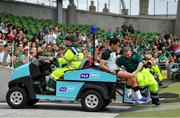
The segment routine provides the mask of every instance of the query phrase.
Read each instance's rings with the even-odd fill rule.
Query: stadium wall
[[[178,1],[177,14],[175,26],[175,33],[179,38],[180,36],[180,0]]]
[[[2,101],[6,101],[6,94],[8,90],[8,82],[10,81],[12,70],[12,68],[5,67],[1,67],[0,70],[0,88],[1,86],[0,93],[0,103]]]
[[[25,16],[29,17],[28,16],[40,19],[49,19],[55,21],[57,21],[57,10],[56,8],[42,5],[27,3],[15,1],[2,1],[4,0],[0,1],[0,13],[10,13],[17,16]],[[63,11],[63,23],[66,23],[67,19],[66,20],[67,13],[65,9]]]
[[[107,30],[110,28],[114,29],[118,26],[121,27],[124,22],[127,22],[133,24],[133,25],[136,30],[140,30],[146,32],[162,32],[166,31],[173,32],[174,34],[175,19],[160,18],[156,18],[139,16],[127,16],[114,14],[100,13],[89,12],[87,11],[78,10],[77,14],[78,16],[78,23],[81,24],[85,24],[89,23],[92,24],[96,24],[102,28],[104,28]]]
[[[106,30],[110,29],[110,28],[114,30],[116,26],[121,26],[125,21],[132,24],[136,30],[140,30],[146,32],[161,32],[168,31],[174,33],[175,25],[175,18],[159,18],[151,16],[128,16],[120,15],[109,13],[110,14],[104,13],[100,13],[85,11],[81,10],[77,10],[77,24],[95,24],[100,27],[105,29]],[[0,1],[0,13],[11,13],[18,16],[29,16],[40,19],[49,19],[55,21],[57,21],[57,9],[53,7],[51,7],[40,5],[28,3],[19,2],[15,1],[2,1],[4,0]],[[67,9],[63,9],[63,23],[67,23]]]

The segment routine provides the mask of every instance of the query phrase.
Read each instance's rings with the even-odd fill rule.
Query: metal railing
[[[177,8],[177,4],[178,0],[149,0],[149,10],[148,14],[151,16],[166,17],[176,17]],[[124,5],[122,4],[122,0],[74,0],[75,6],[76,4],[77,9],[85,10],[89,10],[89,7],[91,3],[91,1],[94,1],[94,6],[96,7],[96,11],[101,13],[104,7],[105,2],[106,3],[108,8],[111,13],[122,14],[122,10]],[[131,15],[139,15],[139,0],[124,0],[125,5],[128,10],[128,14]],[[26,2],[35,4],[39,4],[48,6],[57,7],[56,0],[14,0],[17,1]],[[63,8],[67,8],[68,4],[69,4],[69,0],[63,0]]]
[[[179,70],[180,68],[180,63],[174,63],[173,66],[169,67],[171,66],[167,66],[169,65],[165,63],[160,63],[157,65],[161,68],[160,69],[162,73],[163,71],[163,76],[166,76],[167,79],[172,79],[172,75],[174,71],[175,72]],[[167,72],[164,73],[165,70]],[[164,75],[165,74],[167,75]]]

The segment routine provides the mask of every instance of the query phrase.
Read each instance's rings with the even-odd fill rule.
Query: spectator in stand
[[[18,46],[21,52],[23,52],[24,49],[23,44],[24,43],[20,43],[16,46]]]
[[[4,48],[4,43],[1,39],[0,41],[0,53],[2,53]]]
[[[106,46],[104,47],[107,48],[109,43],[109,40],[105,37],[102,42],[102,46]]]
[[[52,31],[48,31],[48,34],[45,35],[44,38],[45,43],[50,44],[51,43],[56,44],[56,40],[53,35],[53,32]]]
[[[22,30],[25,35],[27,35],[28,31],[26,26],[23,25]]]
[[[64,35],[63,39],[65,39],[68,35],[69,37],[69,31],[67,30],[65,30],[64,33],[62,31],[63,37]]]
[[[23,61],[23,57],[22,50],[20,48],[16,48],[16,50],[14,54],[13,60],[14,66],[13,64],[14,68],[15,68],[23,64],[22,61]]]
[[[1,57],[1,56],[4,50],[4,45],[3,41],[0,41],[0,59]],[[0,68],[2,65],[2,58],[0,61]]]
[[[22,30],[19,30],[17,35],[22,35],[20,36],[25,37],[26,36]]]
[[[146,53],[143,55],[145,60],[150,60],[152,57],[152,52],[150,48],[148,48]]]
[[[58,27],[55,27],[53,31],[53,36],[56,41],[57,38],[60,34]]]
[[[4,22],[1,22],[0,25],[0,32],[2,32],[3,31],[5,26]]]
[[[46,51],[47,45],[49,44],[46,43],[44,44],[42,44],[41,48],[42,52]]]
[[[39,47],[40,45],[41,44],[39,39],[37,38],[35,39],[36,47]]]
[[[129,24],[128,31],[129,32],[132,34],[134,34],[134,28],[132,24]]]
[[[169,60],[168,58],[168,63],[167,67],[170,69],[171,68],[178,68],[178,64],[175,62],[176,58],[172,56],[170,56]]]
[[[2,32],[0,32],[0,40],[4,40],[4,38]]]
[[[26,37],[25,36],[22,40],[22,41],[24,44],[28,44],[28,41]]]
[[[121,48],[119,46],[116,51],[116,55],[118,59],[119,58],[121,57]]]
[[[29,52],[28,53],[29,47],[25,47],[23,53],[22,57],[23,61],[22,59],[22,64],[28,63],[30,60],[30,54],[28,54]]]
[[[163,54],[167,57],[171,54],[170,53],[166,47],[164,46],[162,46],[162,50],[161,48]]]
[[[36,58],[39,59],[41,59],[43,56],[43,52],[42,47],[38,47],[37,52]]]
[[[158,53],[156,53],[158,52],[154,53],[152,58],[158,66],[159,64]]]
[[[162,51],[159,51],[159,59],[158,57],[160,65],[167,65],[168,61],[168,58],[164,55],[166,54],[162,53]]]
[[[81,50],[84,55],[84,58],[90,59],[91,61],[92,57],[90,54],[89,54],[87,49],[83,48]]]
[[[167,41],[167,49],[170,49],[172,46],[172,39],[173,37],[171,33],[170,33],[168,38]]]
[[[43,42],[44,43],[45,42],[44,37],[48,34],[48,30],[46,29],[41,31],[40,31],[37,36],[36,38],[37,38]]]
[[[97,35],[95,41],[95,47],[97,48],[98,47],[100,42],[100,38],[99,35]]]
[[[119,38],[123,36],[122,32],[121,32],[119,27],[116,27],[116,29],[115,33],[117,36]]]
[[[105,51],[106,47],[102,45],[103,46],[100,46],[98,51],[97,58],[97,63],[100,63],[100,60],[103,52]]]
[[[83,32],[81,36],[80,37],[81,41],[84,41],[82,42],[87,41],[87,37],[86,32]]]
[[[10,66],[11,62],[11,58],[10,54],[12,49],[12,45],[10,43],[6,43],[4,46],[4,48],[2,52],[0,54],[0,65],[3,66]],[[1,43],[1,45],[2,45],[2,44]]]
[[[7,42],[11,42],[15,39],[17,34],[17,30],[15,29],[11,31],[7,36]]]
[[[154,41],[155,47],[156,45],[159,50],[160,48],[160,44],[158,36],[156,36]]]
[[[123,47],[130,47],[130,46],[132,42],[132,41],[129,37],[127,33],[123,35],[123,37],[122,41]]]
[[[112,29],[109,29],[108,32],[106,32],[105,36],[106,34],[106,38],[110,39],[114,38],[113,37]]]
[[[33,61],[37,59],[36,57],[37,55],[37,49],[35,48],[31,48],[30,55],[30,61]]]
[[[62,58],[63,57],[66,50],[64,47],[59,47],[59,53],[58,51],[57,55],[54,56],[57,58]]]
[[[37,47],[35,42],[32,42],[31,44],[31,48],[36,48]]]
[[[3,31],[2,29],[2,32],[5,37],[6,39],[7,37],[8,32],[9,34],[9,29],[6,25]]]
[[[127,22],[124,22],[123,26],[122,24],[122,28],[123,34],[124,34],[129,31],[128,30]]]
[[[159,51],[156,45],[155,46],[154,44],[152,53],[157,53]]]
[[[57,53],[58,55],[59,49],[59,48],[57,44],[52,44],[52,51],[55,57],[56,57]]]
[[[46,47],[45,52],[44,50],[43,56],[48,57],[54,57],[54,54],[51,47],[51,44],[48,44]]]

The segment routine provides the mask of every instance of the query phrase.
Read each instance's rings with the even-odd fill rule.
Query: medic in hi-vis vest
[[[161,81],[164,79],[162,74],[156,61],[152,58],[146,62],[147,64],[147,62],[151,63],[152,67],[151,65],[151,71],[154,76],[155,74],[155,78],[159,85],[162,85]]]
[[[141,92],[142,95],[146,96],[147,92],[146,94],[146,90],[147,86],[150,92],[150,95],[152,100],[152,104],[159,105],[160,105],[158,90],[158,84],[154,77],[151,73],[152,63],[148,61],[148,62],[145,63],[143,67],[140,71],[136,73],[136,77],[138,81],[138,84],[140,88]]]

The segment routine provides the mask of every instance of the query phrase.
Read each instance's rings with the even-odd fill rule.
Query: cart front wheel
[[[27,104],[27,95],[26,91],[21,88],[17,87],[13,88],[12,88],[7,92],[6,99],[6,100],[9,106],[13,108],[18,109],[25,107]]]

